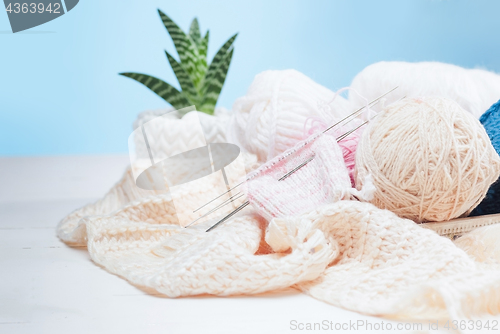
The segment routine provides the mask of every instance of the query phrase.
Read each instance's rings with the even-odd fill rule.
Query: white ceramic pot
[[[216,108],[214,115],[210,115],[200,112],[196,112],[197,117],[190,112],[186,114],[182,117],[178,112],[171,108],[157,110],[145,111],[139,114],[133,125],[134,130],[149,122],[148,129],[148,135],[151,151],[156,152],[162,152],[169,156],[176,152],[181,152],[198,144],[200,146],[205,144],[199,142],[201,137],[197,135],[194,130],[198,128],[196,123],[200,123],[204,133],[206,143],[226,143],[226,130],[229,123],[230,113],[226,108]],[[148,153],[146,146],[144,144],[136,142],[135,149],[135,154],[139,157],[147,157]],[[150,122],[154,119],[156,122]]]

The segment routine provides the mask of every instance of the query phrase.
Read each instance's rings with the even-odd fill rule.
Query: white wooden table
[[[291,289],[262,295],[221,298],[215,297],[183,298],[171,299],[156,295],[149,295],[131,285],[126,281],[105,271],[90,260],[86,248],[72,248],[67,246],[56,237],[55,230],[58,221],[73,210],[99,198],[119,179],[128,162],[127,156],[96,156],[78,157],[63,157],[0,158],[0,333],[232,333],[283,333],[312,332],[299,329],[299,324],[331,322],[346,323],[362,320],[374,324],[389,323],[382,319],[364,316],[326,304]],[[414,332],[395,329],[375,331],[379,333]],[[369,333],[374,331],[360,328],[346,332],[359,333]],[[319,332],[336,332],[329,330],[320,330]]]

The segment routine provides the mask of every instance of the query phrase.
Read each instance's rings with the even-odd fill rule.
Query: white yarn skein
[[[332,91],[318,84],[303,74],[295,70],[264,71],[256,76],[246,95],[236,100],[233,106],[234,114],[227,132],[229,141],[236,144],[246,151],[256,154],[260,162],[265,162],[285,151],[304,138],[304,127],[306,120],[310,117],[319,117],[324,118],[324,113],[320,109],[320,105],[329,103],[336,94]],[[338,95],[330,105],[330,111],[329,115],[333,120],[343,118],[353,111],[348,101]]]
[[[467,69],[449,64],[437,62],[419,62],[415,63],[401,62],[378,62],[367,67],[354,78],[351,87],[369,101],[397,86],[400,86],[395,92],[387,96],[387,105],[403,97],[434,96],[442,96],[455,101],[464,109],[478,118],[494,103],[500,98],[500,75],[482,69]],[[357,94],[350,92],[349,99],[354,108],[364,106],[366,101]],[[377,111],[381,109],[380,105],[373,108]]]
[[[390,210],[402,217],[411,219],[417,222],[449,220],[468,213],[481,202],[491,184],[497,180],[500,173],[500,158],[493,147],[486,132],[478,120],[461,108],[456,102],[445,98],[428,97],[402,100],[387,107],[379,114],[363,133],[356,152],[356,169],[357,187],[361,187],[366,176],[371,173],[376,190],[371,203],[381,208]]]

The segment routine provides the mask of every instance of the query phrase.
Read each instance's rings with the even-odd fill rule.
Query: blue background
[[[186,31],[194,15],[198,17],[203,32],[210,28],[209,61],[223,43],[235,32],[239,32],[232,64],[218,105],[230,108],[237,97],[244,95],[254,76],[263,70],[294,68],[333,90],[348,85],[356,74],[369,64],[383,60],[423,61],[428,60],[447,62],[467,67],[479,67],[500,72],[500,1],[463,0],[445,1],[430,0],[406,1],[321,1],[317,0],[287,1],[256,0],[246,1],[172,1],[108,0],[102,1],[82,0],[72,11],[55,20],[21,33],[11,34],[6,12],[0,12],[1,69],[0,74],[0,155],[45,155],[125,153],[132,123],[138,113],[144,110],[166,107],[166,103],[141,85],[116,74],[125,71],[141,72],[154,75],[178,86],[164,54],[164,49],[176,55],[173,44],[155,11],[159,7]]]

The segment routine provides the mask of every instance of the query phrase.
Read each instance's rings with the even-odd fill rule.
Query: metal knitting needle
[[[217,226],[230,218],[250,204],[248,201],[244,203],[239,207],[226,216],[208,229],[205,231],[208,232],[217,227]]]
[[[339,142],[344,139],[355,131],[361,127],[365,125],[372,119],[376,116],[375,114],[375,116],[371,118],[371,119],[364,122],[356,127],[352,129],[340,136],[336,138],[337,142]]]
[[[375,118],[378,115],[376,114],[368,120],[364,122],[358,126],[352,129],[340,136],[336,138],[337,142],[339,142],[344,139],[355,131],[361,127],[365,125]],[[396,101],[397,103],[407,97],[405,96],[403,96],[403,97]]]
[[[334,127],[338,125],[347,119],[356,115],[361,112],[364,108],[369,107],[371,107],[377,103],[384,97],[392,92],[398,88],[400,86],[397,86],[392,89],[378,97],[369,103],[367,105],[360,108],[353,113],[347,116],[341,120],[327,128],[327,129],[322,132],[325,133],[330,130]]]
[[[299,165],[287,173],[279,179],[277,180],[280,181],[281,181],[285,179],[291,175],[311,161],[315,158],[315,155],[312,155],[310,158],[303,162]]]
[[[219,207],[224,206],[222,205],[229,204],[225,202],[229,202],[233,199],[235,199],[239,198],[244,195],[241,191],[237,193],[236,194],[231,196],[225,201],[218,206]]]
[[[239,192],[235,195],[234,195],[225,201],[202,216],[201,216],[186,226],[185,225],[186,228],[190,226],[196,222],[197,221],[203,218],[232,202],[244,196],[245,195],[240,192]],[[303,162],[292,170],[287,173],[279,179],[277,181],[281,181],[285,179],[308,163],[315,158],[315,155],[314,155],[310,157],[310,158]],[[240,194],[239,196],[236,195]],[[233,197],[237,196],[236,198]]]
[[[250,204],[250,202],[246,201],[239,207],[226,216],[220,220],[215,224],[205,231],[208,232],[210,231],[225,221],[233,216],[244,208]],[[285,179],[298,170],[304,166],[315,158],[315,154],[295,168],[281,177],[278,181],[281,181]]]
[[[364,109],[368,107],[368,108],[371,107],[377,103],[384,97],[398,88],[400,86],[397,86],[392,89],[376,98],[366,105],[360,108],[349,115],[345,117],[341,120],[332,125],[321,133],[325,133],[346,120],[357,115]],[[195,210],[192,212],[194,213],[211,203],[236,188],[243,184],[251,178],[248,178],[234,186],[225,192],[216,197]],[[257,175],[253,175],[252,177],[256,176]]]
[[[226,205],[233,202],[238,199],[244,196],[244,194],[240,192],[238,192],[238,193],[232,196],[219,205],[203,215],[198,218],[189,224],[184,227],[186,228],[190,226],[199,220],[205,217],[221,208]],[[239,197],[238,195],[239,193]]]
[[[216,200],[224,195],[228,193],[232,190],[233,190],[246,182],[248,180],[245,180],[234,186],[225,192],[218,196],[213,199],[202,206],[193,211],[193,213],[194,213],[199,210]]]
[[[241,194],[237,197],[233,199],[231,198],[230,198],[215,208],[209,211],[209,212],[198,218],[194,221],[187,225],[186,228],[190,226],[202,218],[203,218],[226,205],[244,196],[245,195],[240,193],[242,192],[238,192],[237,194],[233,196],[233,197],[239,194]],[[308,159],[280,178],[278,181],[281,181],[285,179],[295,172],[299,169],[306,165],[308,163],[315,158],[315,154]],[[244,204],[248,202],[247,200]]]

